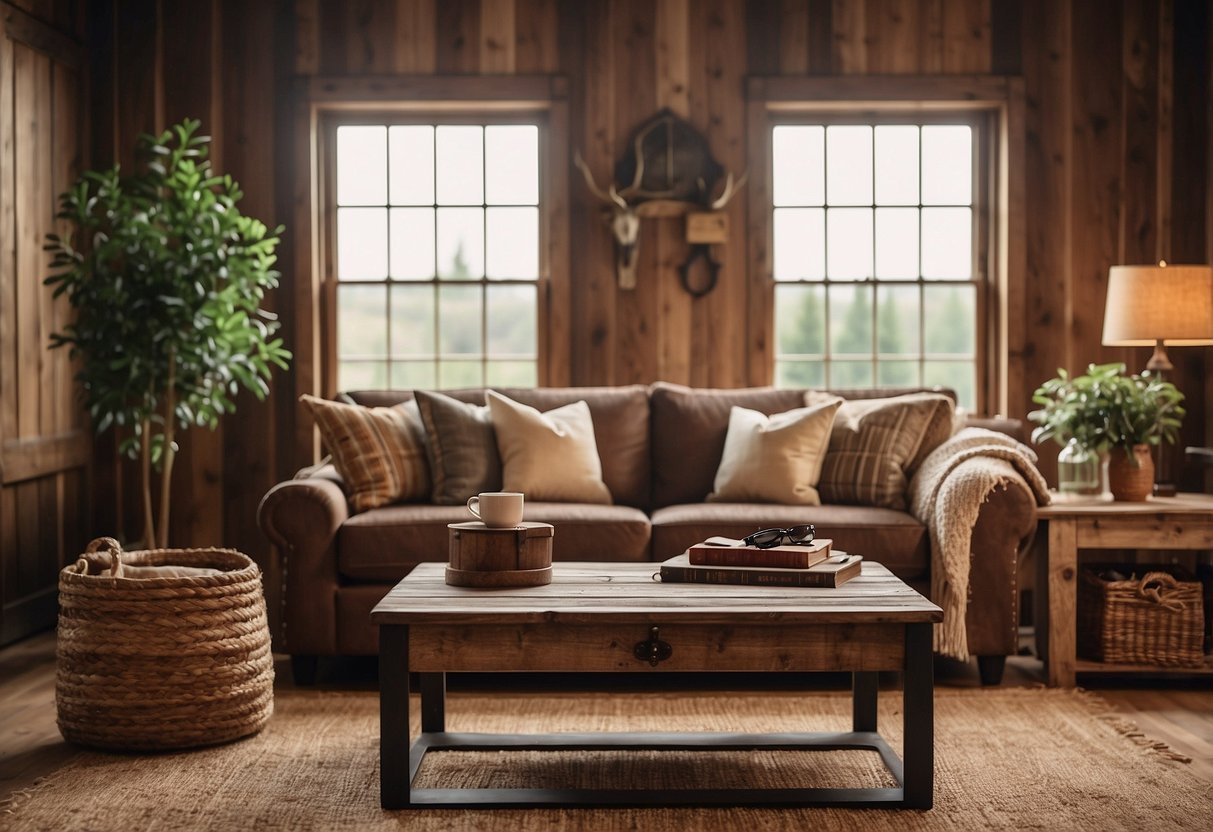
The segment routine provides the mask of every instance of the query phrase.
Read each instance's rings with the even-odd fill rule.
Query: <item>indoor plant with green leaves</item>
[[[1086,374],[1072,377],[1062,368],[1057,377],[1046,382],[1036,390],[1032,400],[1042,407],[1028,415],[1037,425],[1031,436],[1036,443],[1052,438],[1063,444],[1074,441],[1095,452],[1109,452],[1109,485],[1115,499],[1144,499],[1149,492],[1153,477],[1153,462],[1149,452],[1149,446],[1175,441],[1185,412],[1181,404],[1184,397],[1172,384],[1148,372],[1140,375],[1127,375],[1123,363],[1088,365]]]
[[[162,548],[167,545],[172,467],[181,433],[191,427],[215,428],[221,416],[233,410],[235,394],[243,387],[264,400],[273,366],[286,369],[290,354],[275,335],[280,323],[262,305],[267,291],[279,285],[274,253],[283,227],[271,230],[259,220],[242,215],[237,205],[243,194],[230,176],[215,175],[208,159],[209,137],[198,135],[199,121],[189,119],[157,136],[139,137],[137,170],[124,176],[118,166],[86,173],[60,197],[59,218],[68,222],[69,233],[48,236],[45,249],[53,254],[52,274],[45,282],[67,296],[75,312],[73,321],[51,337],[51,348],[68,346],[79,363],[77,377],[85,404],[98,433],[118,429],[120,452],[140,462],[145,546]],[[159,474],[159,517],[153,511],[153,469]]]

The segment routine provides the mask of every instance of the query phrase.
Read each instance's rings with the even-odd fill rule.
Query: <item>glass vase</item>
[[[1058,454],[1058,489],[1060,494],[1082,497],[1101,497],[1104,491],[1103,464],[1099,452],[1084,445],[1076,438],[1071,438]]]

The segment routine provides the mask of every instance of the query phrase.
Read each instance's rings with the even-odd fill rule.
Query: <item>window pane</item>
[[[439,364],[438,373],[438,386],[442,389],[447,389],[484,386],[483,367],[481,361],[444,361]]]
[[[976,352],[975,320],[976,316],[976,290],[973,285],[963,286],[926,286],[924,292],[924,311],[925,353],[933,355],[973,356]]]
[[[387,178],[386,129],[382,126],[343,126],[337,128],[337,205],[382,205],[386,203],[385,183]]]
[[[971,127],[963,125],[923,126],[922,131],[922,180],[923,204],[972,205],[972,164],[973,152]]]
[[[388,138],[390,153],[390,183],[391,205],[434,205],[434,128],[428,125],[405,125],[390,127]]]
[[[338,377],[337,381],[338,389],[343,391],[385,389],[388,375],[386,362],[355,362],[343,361],[338,363]]]
[[[380,208],[338,208],[337,216],[338,280],[383,280],[387,275],[388,258],[387,245],[387,210]]]
[[[774,205],[824,205],[824,128],[819,126],[778,126],[773,129],[773,149],[772,172]]]
[[[390,295],[391,309],[390,334],[391,354],[394,359],[400,357],[415,358],[433,356],[435,351],[434,330],[435,319],[434,310],[434,289],[431,285],[419,286],[397,285],[391,287]]]
[[[775,318],[778,352],[782,355],[825,354],[825,316],[824,287],[817,285],[782,285],[775,287]]]
[[[485,127],[485,202],[489,204],[517,204],[538,205],[538,128],[534,125],[502,125]]]
[[[919,365],[917,361],[882,361],[877,364],[877,385],[883,387],[895,387],[920,386],[919,379]]]
[[[882,356],[918,355],[920,351],[919,324],[919,290],[917,286],[877,286],[877,350]]]
[[[832,209],[827,212],[827,272],[830,279],[837,280],[864,279],[873,276],[873,227],[872,208],[846,208],[842,209]]]
[[[919,243],[918,210],[914,208],[876,208],[876,278],[895,279],[917,278],[919,272]]]
[[[824,211],[820,209],[775,209],[773,224],[773,270],[775,280],[793,280],[807,278],[822,278],[825,274],[825,258]]]
[[[437,203],[445,205],[483,204],[483,129],[478,126],[438,126],[436,130],[437,186]]]
[[[496,357],[534,356],[537,342],[537,296],[535,285],[487,286],[487,354]]]
[[[439,208],[437,212],[437,261],[439,277],[447,279],[480,279],[484,274],[484,228],[483,208]]]
[[[486,212],[486,273],[488,278],[511,278],[536,279],[539,271],[539,217],[537,208],[489,208]]]
[[[397,390],[418,389],[434,389],[437,385],[437,375],[435,361],[424,361],[393,362],[390,369],[390,387]]]
[[[813,387],[820,388],[825,386],[825,364],[820,361],[777,361],[776,366],[776,384],[780,387]]]
[[[923,208],[922,213],[922,274],[924,278],[969,279],[972,275],[972,208]]]
[[[439,351],[441,355],[479,355],[483,352],[482,331],[482,295],[480,286],[464,286],[452,285],[439,287]]]
[[[911,125],[892,125],[875,127],[875,164],[876,176],[875,191],[877,204],[890,205],[917,205],[919,192],[919,127]]]
[[[874,386],[873,361],[857,361],[835,360],[830,363],[828,386],[835,389],[848,388],[864,388]]]
[[[434,250],[434,211],[430,208],[415,208],[397,209],[390,209],[390,230],[391,236],[390,259],[390,276],[397,280],[428,280],[433,278],[435,270]]]
[[[872,177],[872,127],[865,125],[859,126],[845,125],[828,127],[826,132],[827,144],[827,204],[832,205],[871,205],[873,200]]]
[[[872,287],[868,285],[834,286],[829,288],[830,347],[833,355],[871,355],[873,350],[872,329]],[[831,383],[837,383],[832,377]]]
[[[976,387],[975,368],[973,362],[941,362],[927,361],[924,366],[924,386],[942,386],[955,390],[958,396],[957,405],[971,411],[975,410],[975,391]]]
[[[490,361],[487,365],[487,384],[492,386],[511,387],[532,387],[537,385],[537,367],[535,361]]]
[[[387,288],[381,285],[343,285],[338,287],[337,346],[338,358],[374,358],[387,356]]]

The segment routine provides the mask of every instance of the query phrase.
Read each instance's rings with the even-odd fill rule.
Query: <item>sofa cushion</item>
[[[652,557],[660,561],[684,552],[690,546],[714,535],[741,538],[759,529],[775,527],[783,528],[805,523],[814,524],[816,537],[833,539],[835,548],[881,563],[903,579],[911,579],[927,574],[929,567],[929,542],[926,528],[908,513],[884,508],[853,506],[786,506],[750,503],[678,504],[658,509],[652,515]]]
[[[835,413],[842,402],[838,397],[811,407],[800,408],[767,417],[759,412],[736,406],[732,408],[722,459],[716,474],[713,491],[707,498],[709,502],[761,502],[818,506],[821,502],[816,486],[819,479]]]
[[[722,458],[732,406],[738,406],[769,415],[804,406],[803,391],[768,388],[719,389],[693,389],[660,381],[651,387],[653,486],[652,505],[658,507],[676,504],[702,502],[713,488],[716,473]]]
[[[945,395],[933,393],[917,393],[902,396],[845,402],[837,412],[818,488],[824,503],[870,505],[902,510],[907,506],[905,495],[909,480],[923,459],[952,433],[953,401]],[[804,397],[807,404],[830,400],[829,394],[809,390]]]
[[[424,432],[416,404],[408,403],[387,407],[369,407],[326,400],[304,394],[300,399],[311,411],[325,445],[332,453],[333,463],[348,489],[352,510],[359,512],[394,502],[429,497],[430,479],[425,449]]]
[[[496,491],[502,489],[502,468],[489,408],[428,391],[416,391],[414,395],[426,433],[428,457],[433,481],[433,503],[440,505],[463,505],[473,495],[486,491]]]
[[[381,508],[351,517],[342,526],[337,537],[338,571],[348,579],[363,581],[398,581],[417,563],[427,561],[445,562],[449,556],[449,524],[472,519],[465,507],[424,505],[396,505]],[[637,509],[623,506],[533,502],[527,501],[524,512],[524,520],[550,523],[554,526],[553,557],[557,560],[640,561],[648,560],[650,524],[645,514]]]
[[[593,422],[587,403],[581,400],[543,412],[490,390],[487,395],[502,466],[503,490],[524,493],[528,500],[601,504],[612,502],[611,495],[602,479],[602,470],[594,435]]]
[[[602,477],[615,503],[646,509],[650,506],[650,415],[649,388],[641,384],[615,387],[493,388],[514,401],[545,411],[580,400],[585,400],[593,417],[595,437],[602,466]],[[386,406],[413,398],[412,391],[351,391],[343,395],[360,404]],[[484,404],[484,387],[442,391],[443,395],[468,403]],[[711,478],[709,474],[708,485],[703,494],[710,490]]]

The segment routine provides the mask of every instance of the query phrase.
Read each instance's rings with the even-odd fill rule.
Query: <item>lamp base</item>
[[[1172,497],[1177,495],[1177,488],[1175,484],[1171,483],[1155,483],[1153,487],[1153,495],[1157,497]]]

